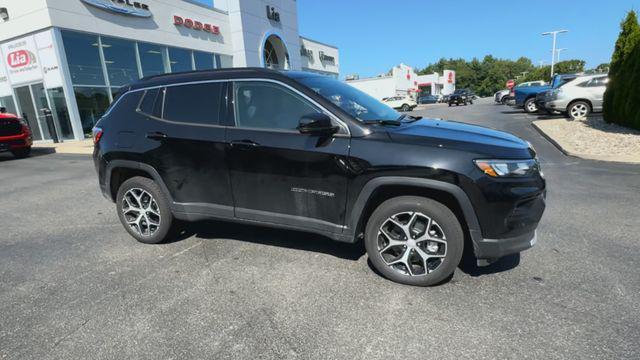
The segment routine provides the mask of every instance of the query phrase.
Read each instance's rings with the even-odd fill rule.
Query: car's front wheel
[[[174,221],[169,205],[168,200],[158,185],[151,179],[143,177],[134,177],[125,181],[120,187],[116,199],[116,207],[120,221],[130,235],[140,242],[150,244],[158,244],[168,239],[172,233],[172,228]]]
[[[377,208],[368,220],[365,232],[365,245],[371,264],[386,278],[399,283],[418,286],[429,286],[437,284],[451,276],[460,262],[463,251],[464,237],[461,225],[451,210],[441,203],[424,197],[402,196],[385,201]]]
[[[524,108],[525,112],[530,113],[534,113],[538,111],[538,108],[535,102],[535,99],[533,98],[529,98],[531,99],[527,99],[524,104]]]
[[[406,112],[410,111],[411,109],[409,105],[407,104],[403,104],[401,108],[401,111]]]

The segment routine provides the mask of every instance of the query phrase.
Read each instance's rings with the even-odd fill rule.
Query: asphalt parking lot
[[[341,244],[310,234],[213,222],[192,225],[179,241],[161,245],[139,245],[122,229],[112,204],[101,197],[90,156],[45,154],[14,161],[9,154],[0,155],[0,359],[142,358],[147,359],[211,358],[216,359],[329,359],[426,358],[637,359],[640,355],[640,221],[640,166],[582,160],[564,156],[529,125],[536,118],[485,99],[466,107],[429,106],[417,114],[457,120],[510,131],[530,141],[538,151],[548,183],[548,207],[539,229],[537,246],[518,257],[510,257],[483,269],[465,265],[449,283],[427,289],[394,284],[370,270],[362,246]]]

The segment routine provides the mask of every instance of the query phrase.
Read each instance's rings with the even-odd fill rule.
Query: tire
[[[411,109],[409,105],[407,104],[403,104],[401,108],[401,111],[405,112],[409,112]]]
[[[473,104],[473,100],[471,100],[470,99],[469,104]]]
[[[577,101],[570,104],[568,108],[567,107],[567,112],[569,116],[572,120],[576,120],[582,118],[586,118],[591,112],[591,108],[590,104],[584,101]]]
[[[26,148],[21,148],[14,150],[11,151],[14,156],[15,157],[19,159],[25,158],[29,156],[31,151],[31,147],[24,147]]]
[[[452,103],[448,103],[448,106],[451,107],[452,105]]]
[[[524,104],[524,111],[527,113],[534,113],[538,111],[538,108],[536,104],[535,105],[535,100],[534,98],[530,98],[526,100]]]
[[[130,235],[140,242],[148,244],[156,244],[161,243],[169,239],[173,234],[174,219],[169,206],[169,202],[159,186],[153,180],[143,177],[134,177],[125,181],[119,188],[116,199],[116,210],[121,223]],[[144,218],[137,216],[142,212],[135,210],[136,207],[148,210],[144,213]],[[139,218],[137,224],[132,225],[128,222],[135,217]],[[125,195],[127,195],[127,202],[130,202],[129,210],[125,211],[127,205],[125,202]],[[136,199],[135,195],[140,195],[140,199]],[[152,201],[147,201],[150,194]],[[153,226],[155,221],[158,225]],[[153,207],[152,200],[155,205]],[[148,208],[145,204],[149,204]],[[153,214],[156,212],[157,216]],[[145,228],[145,221],[147,224]]]
[[[507,98],[507,96],[503,96],[501,99],[500,103],[503,105],[506,105],[508,101]]]
[[[463,253],[464,239],[462,228],[456,217],[450,209],[441,203],[427,198],[412,196],[402,196],[387,200],[376,209],[368,220],[365,231],[365,245],[369,259],[376,270],[389,280],[403,284],[418,286],[430,286],[438,284],[451,276],[460,262]],[[407,244],[406,235],[404,240],[398,235],[406,232],[392,222],[393,220],[402,225],[414,224],[408,227],[413,235],[415,230],[423,231],[418,236],[411,238],[412,242]],[[382,228],[390,236],[399,236],[393,239],[398,245],[392,245],[386,236],[382,232]],[[431,235],[431,239],[438,241],[424,240],[428,230]],[[426,229],[427,220],[432,219],[430,228]],[[400,263],[389,265],[399,259]],[[426,260],[419,251],[427,255]],[[410,264],[411,269],[405,264]]]

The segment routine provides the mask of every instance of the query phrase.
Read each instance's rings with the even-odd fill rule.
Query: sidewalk
[[[86,139],[79,141],[65,141],[61,143],[53,144],[55,143],[37,143],[33,145],[34,150],[35,149],[52,150],[56,153],[67,154],[93,154],[93,143],[92,139]]]

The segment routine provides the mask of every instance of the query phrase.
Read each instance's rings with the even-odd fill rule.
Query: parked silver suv
[[[580,76],[556,89],[549,90],[545,95],[543,107],[551,111],[559,111],[569,116],[573,119],[583,118],[592,112],[601,112],[602,110],[604,93],[609,79],[606,74]]]

